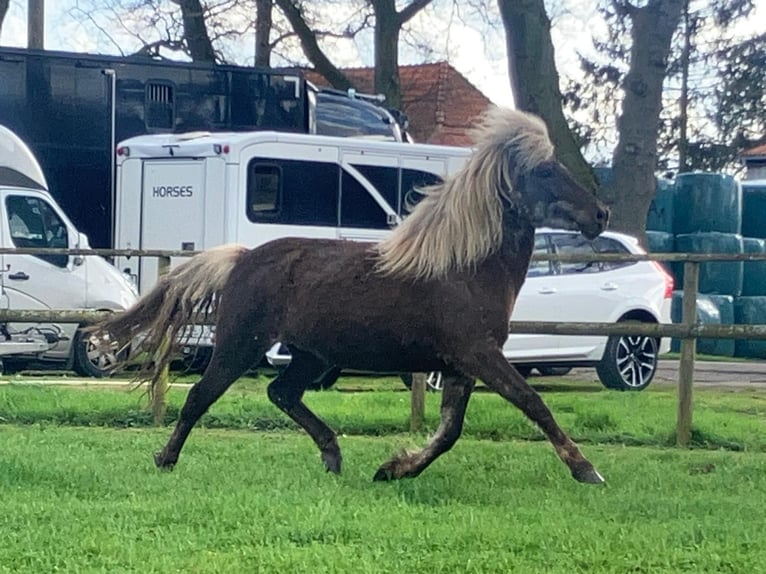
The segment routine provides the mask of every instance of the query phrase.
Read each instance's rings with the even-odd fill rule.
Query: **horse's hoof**
[[[327,471],[336,474],[340,474],[341,472],[342,456],[338,453],[334,453],[322,452],[321,457],[322,461]]]
[[[392,470],[382,465],[377,471],[373,477],[373,481],[391,481],[396,479]]]
[[[591,467],[581,471],[573,472],[573,477],[578,481],[583,483],[592,484],[604,484],[605,480],[595,468]]]
[[[168,471],[172,471],[174,467],[175,462],[168,461],[161,451],[154,454],[154,458],[155,464],[158,469]]]

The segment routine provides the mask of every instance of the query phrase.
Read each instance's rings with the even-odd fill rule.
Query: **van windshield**
[[[65,223],[48,203],[42,199],[33,196],[11,195],[6,198],[6,209],[9,233],[14,246],[32,248],[67,248],[69,244],[68,231]],[[68,255],[35,255],[39,258],[59,267],[65,267],[68,262]]]

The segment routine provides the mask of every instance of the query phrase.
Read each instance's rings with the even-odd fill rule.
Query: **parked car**
[[[604,261],[562,262],[532,260],[513,312],[512,319],[518,321],[595,322],[615,323],[628,321],[670,323],[671,299],[674,285],[672,276],[658,263],[648,261],[630,262]],[[574,367],[594,367],[601,383],[607,388],[621,390],[642,390],[649,385],[655,374],[660,354],[669,351],[669,340],[645,336],[572,336],[511,333],[503,347],[504,356],[526,377],[534,367],[542,374],[562,374]],[[536,231],[535,254],[548,254],[645,253],[634,237],[614,232],[606,232],[593,240],[588,240],[579,233],[545,228]],[[289,364],[289,354],[284,347],[277,345],[267,353],[267,360],[277,368]],[[439,391],[442,381],[438,373],[430,373],[427,380],[429,388]],[[405,384],[411,384],[411,375],[406,374],[402,377]]]

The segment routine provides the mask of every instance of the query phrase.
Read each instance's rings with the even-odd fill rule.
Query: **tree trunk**
[[[569,169],[580,184],[592,190],[597,189],[596,181],[591,167],[585,160],[563,113],[559,77],[556,67],[550,29],[551,25],[546,13],[543,0],[497,0],[505,28],[510,81],[516,108],[537,114],[546,122],[559,159]]]
[[[9,8],[10,0],[0,0],[0,36],[1,38],[2,27],[5,17]]]
[[[375,48],[374,60],[374,80],[375,92],[385,95],[385,103],[387,107],[399,109],[401,105],[401,89],[398,66],[398,51],[399,35],[401,26],[396,9],[394,0],[373,0],[375,15],[374,44]]]
[[[181,8],[184,30],[184,38],[186,42],[189,53],[193,61],[207,61],[212,62],[216,61],[216,55],[209,37],[206,25],[205,18],[202,6],[199,0],[175,0]]]
[[[604,189],[602,197],[612,208],[611,228],[635,235],[646,245],[645,231],[646,217],[656,189],[655,174],[657,163],[657,141],[659,130],[659,119],[662,106],[662,86],[665,78],[672,37],[680,21],[684,0],[653,0],[641,9],[630,5],[629,14],[632,24],[631,36],[632,42],[629,70],[624,81],[624,96],[621,115],[617,121],[619,139],[613,155],[613,180],[611,185]]]
[[[255,59],[254,64],[257,67],[262,67],[266,68],[270,67],[271,46],[270,39],[270,35],[272,27],[272,0],[256,0],[255,44],[255,48],[254,55]]]

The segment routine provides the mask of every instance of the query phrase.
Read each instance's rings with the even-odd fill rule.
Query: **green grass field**
[[[764,493],[766,481],[766,392],[697,391],[695,395],[695,450],[671,448],[676,406],[673,391],[657,387],[642,393],[619,393],[555,384],[543,395],[564,428],[580,441],[586,454],[608,480],[602,488],[573,482],[547,442],[514,409],[489,393],[476,393],[469,408],[464,438],[417,479],[384,484],[370,482],[378,465],[398,450],[422,444],[426,437],[406,434],[410,397],[388,381],[367,381],[362,384],[385,389],[377,392],[324,392],[307,394],[307,402],[339,432],[345,470],[340,477],[324,473],[314,444],[266,401],[261,380],[236,384],[193,432],[174,472],[156,471],[150,454],[165,443],[171,428],[151,429],[142,392],[10,385],[0,387],[0,507],[0,572],[307,572],[481,572],[559,573],[766,572]],[[438,396],[428,395],[427,422],[432,429],[437,422]],[[175,417],[186,391],[172,391],[169,418]]]

